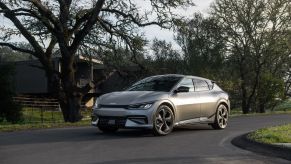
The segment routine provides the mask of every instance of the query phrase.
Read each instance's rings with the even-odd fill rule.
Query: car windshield
[[[130,91],[157,91],[168,92],[180,81],[182,77],[172,76],[152,76],[154,77],[149,77],[137,82],[138,83],[133,84],[129,89],[126,90]]]

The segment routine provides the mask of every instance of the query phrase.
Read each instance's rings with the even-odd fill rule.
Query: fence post
[[[41,108],[41,122],[42,124],[44,120],[43,117],[43,107],[39,107]]]

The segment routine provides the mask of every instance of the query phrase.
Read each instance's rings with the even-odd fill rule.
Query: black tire
[[[213,129],[225,129],[227,127],[229,115],[228,109],[224,104],[220,104],[218,107],[216,112],[215,119],[214,123],[210,124],[211,125]]]
[[[159,136],[164,136],[172,132],[174,125],[174,115],[170,107],[169,107],[165,105],[161,105],[156,111],[154,116],[153,119],[153,131],[154,135]]]
[[[99,130],[100,130],[104,133],[113,133],[117,131],[119,129],[116,127],[110,127],[102,126],[98,126]]]

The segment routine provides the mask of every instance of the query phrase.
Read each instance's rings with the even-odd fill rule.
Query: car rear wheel
[[[99,129],[104,133],[113,133],[117,131],[119,129],[116,127],[110,127],[102,126],[98,126]]]
[[[215,122],[212,124],[210,125],[215,129],[222,129],[226,128],[228,121],[229,114],[228,110],[226,106],[222,104],[220,104],[217,109],[217,110],[215,118]]]
[[[157,110],[154,116],[153,129],[154,135],[161,136],[167,135],[168,134],[173,130],[174,122],[174,116],[172,111],[169,107],[165,105],[161,105]]]

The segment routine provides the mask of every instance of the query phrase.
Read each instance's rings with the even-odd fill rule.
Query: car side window
[[[195,91],[208,91],[209,89],[208,83],[206,81],[202,80],[196,80],[198,79],[194,80],[195,84]]]
[[[214,83],[211,81],[206,81],[208,85],[210,91],[211,90],[214,88]]]
[[[189,92],[193,92],[194,91],[194,87],[192,79],[186,78],[184,79],[180,82],[179,87],[182,86],[189,87]]]

